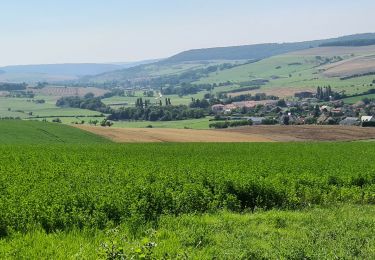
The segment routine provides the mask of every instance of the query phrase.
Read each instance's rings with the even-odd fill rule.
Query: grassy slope
[[[185,62],[174,64],[165,63],[161,62],[150,64],[140,66],[129,69],[124,70],[120,70],[102,74],[94,76],[88,77],[87,80],[91,82],[103,82],[117,80],[121,81],[122,80],[138,78],[147,78],[152,77],[173,75],[180,74],[187,71],[194,69],[198,69],[207,67],[211,65],[219,64],[225,62],[218,61],[212,61],[204,62],[197,61],[193,62]],[[230,62],[232,61],[225,61]]]
[[[68,126],[62,124],[33,121],[9,120],[0,120],[0,144],[28,144],[67,143],[71,144],[78,143],[76,144],[93,143],[108,143],[109,141],[103,138],[87,132]]]
[[[260,78],[271,80],[259,92],[263,90],[270,90],[278,88],[299,88],[314,89],[318,86],[330,85],[337,90],[344,90],[349,94],[360,93],[371,88],[370,84],[375,76],[369,76],[344,80],[337,78],[329,78],[322,75],[319,71],[320,67],[319,62],[315,57],[319,54],[318,50],[310,53],[309,52],[293,53],[268,58],[255,63],[241,66],[211,74],[207,77],[202,79],[197,83],[217,83],[229,81],[236,82],[244,82]],[[356,53],[355,49],[351,51],[357,56],[373,54],[372,51],[363,53],[363,50],[359,48]],[[332,57],[327,50],[321,50],[322,57]],[[352,58],[344,50],[341,57],[347,59]],[[292,63],[301,63],[301,65],[288,65]],[[336,51],[335,55],[340,56],[340,51]],[[226,90],[218,88],[215,92]],[[280,77],[277,79],[271,79],[275,76]]]
[[[354,97],[343,99],[344,102],[348,104],[354,104],[359,101],[360,101],[365,98],[374,99],[375,99],[375,94],[371,94],[367,95],[363,95],[355,97]]]

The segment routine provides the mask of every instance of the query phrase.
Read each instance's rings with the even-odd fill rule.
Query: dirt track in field
[[[97,127],[81,125],[76,127],[106,137],[116,142],[124,143],[163,142],[272,142],[272,140],[256,134],[253,135],[214,130],[201,130],[183,129],[143,128],[111,128]]]
[[[308,141],[350,141],[375,139],[375,128],[346,127],[338,126],[255,126],[221,130],[203,130],[181,129],[171,129],[155,128],[151,129],[145,128],[108,128],[79,125],[78,128],[106,137],[116,142],[125,143],[162,142],[275,142]]]

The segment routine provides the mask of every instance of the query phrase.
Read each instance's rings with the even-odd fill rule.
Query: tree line
[[[146,107],[134,107],[122,108],[118,110],[112,111],[111,115],[108,116],[108,120],[118,121],[119,120],[134,120],[157,121],[173,121],[191,119],[196,119],[205,117],[206,113],[205,109],[191,108],[183,105],[177,106],[159,106],[154,105]]]
[[[158,121],[170,121],[192,119],[203,118],[207,114],[205,109],[190,107],[182,105],[177,106],[173,106],[169,98],[165,98],[165,104],[160,100],[158,104],[152,103],[148,100],[143,100],[142,98],[138,98],[136,102],[135,107],[121,108],[117,110],[111,108],[103,103],[100,97],[95,97],[90,93],[83,97],[61,97],[56,103],[57,106],[62,107],[69,107],[85,109],[96,111],[109,115],[106,119],[115,121],[120,120],[135,120]]]
[[[0,83],[0,91],[13,91],[26,90],[26,89],[28,85],[25,83]]]

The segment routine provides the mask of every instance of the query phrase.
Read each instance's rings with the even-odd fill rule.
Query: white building
[[[375,122],[375,117],[373,116],[362,116],[361,118],[361,122]]]

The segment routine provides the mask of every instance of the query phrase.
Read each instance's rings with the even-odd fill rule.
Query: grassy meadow
[[[124,121],[114,122],[114,127],[127,128],[144,128],[152,126],[154,128],[165,128],[182,129],[186,128],[193,129],[209,129],[209,125],[213,122],[208,121],[212,118],[210,117],[205,117],[207,118],[175,121],[157,121],[153,122],[145,121]]]

